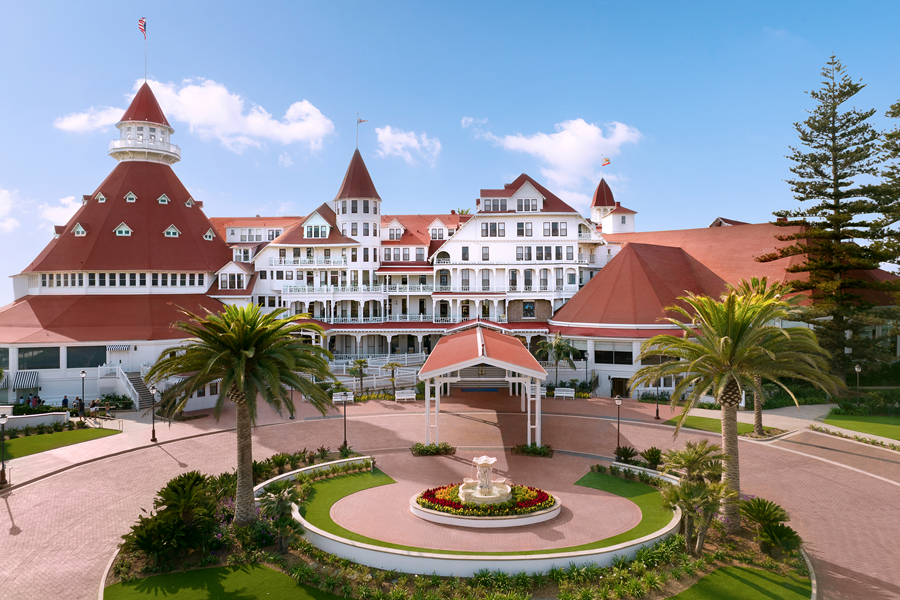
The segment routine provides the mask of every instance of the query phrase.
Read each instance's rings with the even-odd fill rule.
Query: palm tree
[[[396,370],[404,366],[401,363],[393,361],[385,364],[380,368],[390,370],[391,374],[390,380],[392,384],[392,389],[395,400],[396,398]]]
[[[684,449],[667,451],[663,456],[663,472],[678,473],[684,482],[706,482],[721,478],[722,470],[722,461],[727,459],[718,445],[710,444],[708,440],[703,440],[697,443],[690,441],[686,442]]]
[[[575,370],[575,366],[572,356],[576,350],[566,339],[562,338],[557,332],[552,341],[543,340],[538,343],[538,348],[535,354],[538,359],[544,358],[555,361],[555,380],[558,386],[559,382],[558,365],[561,360],[565,360],[571,369]]]
[[[354,359],[352,368],[347,371],[352,375],[359,378],[359,392],[363,393],[363,379],[368,374],[364,371],[368,367],[368,363],[367,359]]]
[[[332,405],[326,392],[303,374],[320,379],[333,379],[326,360],[332,356],[328,351],[306,343],[297,334],[301,332],[323,333],[317,325],[279,318],[284,308],[263,315],[259,306],[251,304],[245,307],[229,305],[220,313],[200,316],[180,308],[187,320],[174,323],[173,327],[189,336],[184,344],[166,349],[148,373],[148,381],[159,383],[172,377],[181,378],[163,393],[161,404],[166,414],[171,416],[183,409],[191,395],[208,384],[221,379],[221,389],[227,393],[219,396],[213,413],[218,420],[226,398],[236,405],[237,462],[237,481],[235,501],[235,523],[243,526],[256,520],[253,493],[253,466],[251,428],[255,422],[259,397],[278,411],[285,406],[292,415],[295,409],[288,390],[296,389],[316,408],[324,414]]]
[[[682,377],[672,393],[673,405],[678,398],[685,397],[684,407],[675,432],[676,436],[689,412],[704,395],[712,394],[722,407],[722,448],[730,458],[723,473],[723,480],[732,491],[740,493],[740,481],[737,426],[737,410],[744,388],[762,396],[761,381],[770,381],[795,396],[780,380],[786,377],[804,380],[832,394],[843,386],[843,382],[827,372],[827,351],[822,349],[812,330],[799,327],[780,328],[777,324],[791,316],[792,310],[783,299],[758,293],[743,295],[729,291],[719,299],[691,294],[678,298],[685,306],[671,306],[666,309],[684,319],[664,318],[682,330],[682,335],[659,335],[644,342],[638,360],[648,357],[671,357],[677,360],[641,367],[630,380],[629,385],[647,384],[661,377]],[[741,527],[737,500],[728,499],[723,510],[731,532]]]
[[[766,277],[760,278],[753,277],[750,281],[742,280],[736,285],[727,284],[729,290],[741,295],[752,295],[757,294],[766,299],[783,299],[789,309],[798,313],[802,309],[797,305],[802,296],[798,295],[787,297],[793,290],[790,285],[777,282],[769,284]],[[765,396],[754,392],[754,434],[759,437],[765,436],[762,415],[762,408],[765,402]],[[757,386],[762,389],[761,380],[756,380]]]
[[[471,209],[469,208],[459,208],[456,210],[457,214],[464,215],[472,214],[471,213]]]
[[[260,509],[263,514],[273,519],[278,539],[278,551],[283,554],[287,552],[291,541],[303,532],[299,522],[294,520],[292,514],[292,506],[302,501],[303,495],[293,480],[282,480],[269,485],[266,489],[267,493],[260,498]]]

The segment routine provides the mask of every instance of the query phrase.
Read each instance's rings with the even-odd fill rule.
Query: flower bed
[[[511,516],[528,514],[551,508],[557,503],[555,497],[548,493],[537,488],[513,485],[511,489],[512,497],[508,502],[493,504],[479,504],[462,502],[459,496],[459,490],[460,484],[450,484],[440,487],[426,490],[420,494],[416,501],[419,506],[426,509],[460,516],[489,517]]]

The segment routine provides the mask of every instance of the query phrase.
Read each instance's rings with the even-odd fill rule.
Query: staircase
[[[153,403],[153,397],[145,385],[140,372],[126,374],[128,378],[139,395],[139,409],[144,410],[150,408]]]

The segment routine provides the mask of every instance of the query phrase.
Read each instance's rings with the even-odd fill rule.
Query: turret
[[[595,191],[590,208],[590,220],[595,223],[600,224],[603,218],[613,210],[616,206],[611,189],[602,177]]]
[[[180,161],[180,147],[169,143],[174,130],[169,124],[148,84],[145,81],[120,121],[116,126],[120,133],[120,138],[110,142],[108,154],[119,161],[140,161],[159,162],[171,165]]]

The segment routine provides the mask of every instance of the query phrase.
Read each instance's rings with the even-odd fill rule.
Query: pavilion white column
[[[429,378],[425,380],[425,444],[429,446],[431,438],[430,431],[431,427],[430,418],[430,409],[431,387],[431,379]]]
[[[526,441],[529,446],[532,442],[532,429],[531,406],[531,390],[530,385],[525,384],[525,389],[527,412],[527,432]]]
[[[526,391],[524,383],[520,382],[521,388],[520,386],[521,404],[521,411],[524,412],[526,411]]]
[[[499,316],[498,309],[498,300],[496,299],[492,299],[491,301],[493,306],[493,310],[491,315],[493,319],[497,320]]]
[[[356,343],[356,354],[362,354],[361,349],[361,341],[363,336],[361,334],[357,334],[355,335]]]
[[[536,407],[536,443],[538,446],[542,445],[542,425],[541,410],[542,412],[541,403],[541,395],[538,388],[539,384],[538,379],[532,378],[537,392],[535,401]]]
[[[424,352],[423,347],[423,342],[424,334],[416,334],[417,342],[418,346],[417,347],[417,351],[420,353]]]
[[[439,419],[440,405],[441,391],[440,387],[442,383],[439,378],[435,378],[436,387],[435,408],[435,425],[434,423],[435,433],[434,438],[435,444],[439,444]]]

